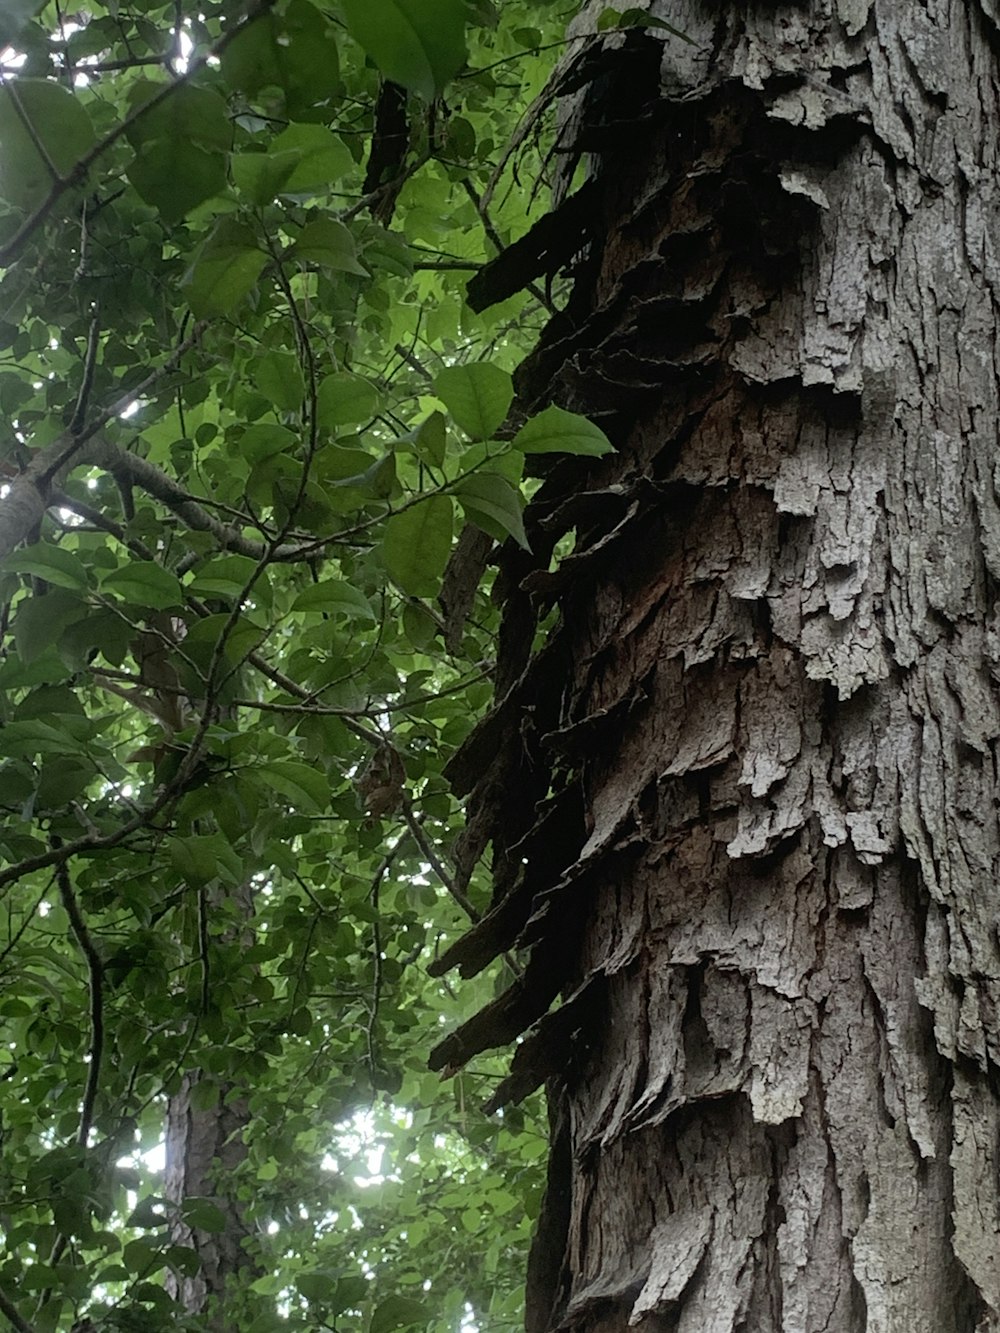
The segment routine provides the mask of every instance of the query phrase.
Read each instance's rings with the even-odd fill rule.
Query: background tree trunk
[[[247,1203],[240,1195],[240,1169],[249,1153],[243,1133],[251,1121],[247,1089],[226,1081],[219,1086],[217,1099],[209,1105],[200,1104],[195,1090],[201,1077],[187,1072],[176,1093],[168,1098],[165,1131],[164,1195],[176,1207],[171,1219],[171,1242],[196,1250],[200,1268],[192,1274],[168,1273],[167,1288],[187,1314],[207,1315],[209,1327],[221,1333],[231,1333],[255,1305],[248,1285],[263,1274],[256,1248],[245,1243],[254,1233],[247,1217]],[[225,908],[227,896],[239,923],[226,929],[221,939],[248,949],[253,943],[254,888],[250,880],[226,894],[217,886],[206,892],[207,904],[215,917]],[[185,1204],[192,1200],[206,1201],[219,1210],[215,1230],[198,1226],[198,1212],[185,1216]],[[206,938],[201,947],[212,949]]]
[[[246,1286],[262,1274],[258,1262],[242,1245],[250,1233],[235,1186],[234,1173],[246,1159],[247,1151],[241,1133],[250,1119],[246,1098],[221,1095],[217,1103],[207,1108],[192,1107],[191,1094],[197,1079],[185,1074],[180,1090],[169,1099],[166,1129],[165,1195],[175,1205],[194,1198],[210,1200],[221,1212],[225,1222],[221,1230],[209,1231],[193,1226],[178,1216],[171,1225],[171,1241],[196,1249],[201,1265],[197,1273],[170,1277],[168,1288],[187,1314],[208,1313],[220,1333],[235,1326],[226,1309],[228,1298],[239,1294],[241,1304],[247,1301]]]
[[[528,1330],[621,1333],[631,1325],[663,1333],[962,1333],[1000,1329],[1000,953],[997,940],[1000,512],[997,500],[998,9],[992,0],[816,0],[808,5],[654,0],[651,10],[690,37],[613,36],[568,131],[595,159],[601,206],[569,306],[521,377],[528,406],[548,397],[603,418],[621,453],[586,472],[574,461],[553,468],[530,512],[534,556],[508,563],[500,704],[451,769],[458,787],[473,790],[468,841],[477,850],[492,837],[498,888],[493,912],[447,958],[471,972],[512,940],[533,949],[523,982],[441,1045],[436,1063],[453,1065],[530,1027],[498,1103],[549,1077],[554,1132],[549,1191],[530,1271]],[[540,652],[528,659],[538,616],[556,601],[562,613]],[[575,551],[548,574],[553,542],[575,527]]]

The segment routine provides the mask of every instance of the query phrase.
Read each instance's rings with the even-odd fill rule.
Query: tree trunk
[[[174,1207],[170,1225],[171,1242],[195,1250],[200,1264],[194,1273],[169,1272],[166,1288],[187,1314],[207,1316],[207,1327],[219,1333],[233,1333],[255,1304],[248,1285],[263,1274],[256,1247],[244,1244],[253,1234],[240,1193],[239,1171],[249,1152],[242,1133],[251,1121],[247,1090],[227,1081],[218,1088],[218,1098],[209,1105],[199,1104],[195,1091],[201,1075],[186,1073],[176,1093],[168,1098],[165,1131],[164,1195]],[[239,941],[245,949],[253,945],[253,884],[249,881],[227,894],[234,904],[239,924],[227,928],[222,937],[225,942]],[[214,915],[225,906],[221,889],[206,890],[207,905]],[[207,1204],[217,1210],[211,1229],[200,1225],[199,1209]],[[203,950],[212,948],[207,938],[202,941]]]
[[[534,556],[507,563],[501,701],[451,769],[458,787],[471,790],[470,851],[494,841],[495,908],[447,958],[471,972],[515,940],[533,950],[522,983],[442,1044],[436,1062],[450,1066],[530,1028],[497,1103],[549,1078],[553,1139],[549,1190],[529,1273],[530,1333],[623,1333],[628,1327],[675,1333],[969,1333],[1000,1329],[1000,986],[997,761],[1000,714],[997,295],[1000,10],[993,0],[820,0],[809,4],[653,0],[652,11],[688,36],[612,36],[566,131],[594,157],[602,205],[568,305],[520,379],[527,406],[552,398],[602,419],[621,452],[589,470],[568,461],[551,470],[530,511]],[[561,613],[540,651],[529,657],[537,620],[555,602]],[[575,527],[574,553],[549,574],[552,543]]]
[[[171,1242],[195,1249],[201,1265],[194,1274],[170,1275],[168,1289],[187,1314],[208,1314],[213,1328],[225,1333],[234,1326],[226,1307],[234,1297],[245,1305],[248,1285],[263,1272],[243,1244],[250,1233],[234,1186],[233,1173],[246,1160],[247,1150],[240,1133],[250,1120],[246,1098],[221,1095],[217,1103],[207,1108],[192,1107],[191,1094],[198,1078],[185,1074],[180,1090],[169,1099],[166,1129],[165,1195],[179,1208],[186,1199],[210,1200],[222,1213],[220,1230],[207,1231],[176,1215],[171,1225]]]

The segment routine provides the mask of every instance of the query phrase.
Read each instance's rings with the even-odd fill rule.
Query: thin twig
[[[79,259],[73,275],[73,281],[78,282],[87,274],[87,262],[89,235],[88,222],[88,200],[84,199],[81,209],[79,252]]]
[[[83,428],[94,378],[100,333],[99,307],[95,303],[88,333],[88,340],[84,363],[83,375],[69,429],[71,435],[76,436]]]
[[[484,266],[480,263],[474,262],[440,261],[426,261],[424,262],[414,262],[413,269],[423,271],[478,271]]]
[[[92,1127],[97,1093],[99,1088],[104,1047],[103,964],[97,951],[73,890],[66,859],[56,865],[56,880],[63,906],[69,919],[72,932],[87,962],[89,981],[91,1035],[88,1068],[76,1141],[80,1147],[87,1148]],[[60,1231],[53,1244],[48,1261],[54,1269],[69,1243],[66,1232]],[[47,1288],[41,1292],[36,1309],[36,1317],[40,1315],[52,1297],[52,1288]],[[60,842],[53,837],[53,850],[60,850]]]
[[[53,490],[50,495],[50,508],[65,509],[97,528],[113,536],[129,550],[142,560],[151,561],[155,559],[155,553],[137,538],[131,537],[123,526],[107,516],[101,511],[59,490]],[[80,531],[79,524],[73,530]]]
[[[471,920],[477,924],[481,919],[481,914],[458,886],[454,878],[445,867],[416,817],[412,804],[406,794],[402,793],[401,806],[407,825],[422,854],[434,870],[443,886]]]
[[[36,1333],[35,1327],[22,1317],[17,1308],[3,1290],[0,1287],[0,1311],[9,1321],[12,1327],[19,1333]]]
[[[50,885],[46,885],[41,891],[35,902],[24,918],[11,938],[0,954],[0,962],[4,961],[10,954],[21,940],[48,894]]]
[[[183,0],[175,0],[172,45],[172,53],[170,57],[171,67],[181,61],[183,57],[183,51],[181,37],[183,26]]]
[[[411,349],[408,349],[400,343],[396,343],[394,349],[404,362],[409,365],[429,383],[434,379],[431,374]]]
[[[104,967],[80,908],[72,886],[67,864],[64,860],[56,869],[56,878],[63,906],[66,911],[73,934],[87,962],[89,978],[91,1036],[90,1041],[90,1058],[76,1141],[82,1148],[87,1146],[93,1121],[94,1109],[101,1076],[104,1044],[104,1018],[103,995]],[[58,847],[58,843],[54,838],[53,845]]]
[[[27,112],[22,100],[15,80],[8,80],[0,75],[0,82],[7,92],[15,112],[32,144],[44,164],[54,183],[58,183],[61,179],[60,174],[36,128]]]
[[[211,975],[210,964],[209,937],[206,894],[204,885],[200,885],[198,891],[198,923],[199,955],[201,967],[201,1012],[203,1016],[209,1014],[210,1004],[210,979]]]
[[[123,71],[134,68],[154,66],[164,66],[168,68],[172,57],[168,54],[163,55],[137,56],[119,59],[89,63],[80,63],[75,68],[77,73],[87,76],[94,74]]]
[[[376,203],[384,196],[393,190],[400,190],[403,184],[430,160],[430,153],[425,153],[415,160],[397,177],[360,198],[353,204],[336,215],[338,220],[348,222],[365,209]],[[2,251],[0,251],[0,264],[2,264]]]

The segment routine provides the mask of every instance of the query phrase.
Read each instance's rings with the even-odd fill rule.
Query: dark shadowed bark
[[[534,557],[513,556],[501,575],[506,606],[498,705],[451,768],[457,788],[471,792],[466,862],[492,838],[497,895],[491,913],[445,959],[471,973],[515,941],[531,955],[518,986],[442,1044],[435,1062],[450,1066],[525,1032],[497,1104],[549,1080],[553,1141],[549,1191],[529,1274],[529,1330],[664,1333],[979,1333],[1000,1329],[1000,989],[997,748],[1000,726],[997,284],[1000,29],[994,0],[812,0],[807,4],[655,0],[651,9],[690,37],[615,36],[575,101],[566,134],[594,156],[595,214],[570,301],[520,379],[526,406],[554,399],[601,419],[621,451],[611,461],[555,465],[530,510]],[[549,573],[553,543],[573,530],[574,553]],[[536,626],[553,605],[559,612],[534,654]]]

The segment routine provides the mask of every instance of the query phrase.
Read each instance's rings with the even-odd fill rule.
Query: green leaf
[[[404,592],[421,597],[435,597],[450,554],[453,531],[453,509],[451,499],[446,495],[429,496],[409,508],[390,517],[385,526],[383,542],[383,556],[390,576]]]
[[[395,1295],[387,1298],[379,1304],[373,1313],[369,1326],[369,1333],[391,1333],[395,1330],[429,1322],[431,1316],[426,1306],[421,1302],[409,1297]]]
[[[601,429],[584,417],[555,406],[551,406],[527,422],[518,432],[512,443],[513,447],[526,453],[563,453],[598,457],[613,451],[613,446]]]
[[[293,1035],[306,1038],[311,1032],[314,1021],[311,1011],[306,1006],[302,1006],[289,1015],[284,1029]]]
[[[412,251],[403,237],[386,229],[375,223],[370,223],[361,231],[362,250],[366,265],[374,271],[379,270],[398,277],[410,277],[414,271],[414,261]]]
[[[473,157],[476,147],[476,136],[474,127],[466,118],[459,116],[450,116],[446,126],[446,146],[448,155],[461,161],[468,161]]]
[[[367,1299],[371,1285],[367,1279],[361,1276],[347,1276],[338,1283],[335,1301],[331,1303],[331,1310],[337,1314],[358,1306]]]
[[[169,141],[178,140],[194,142],[206,149],[225,154],[232,145],[233,133],[225,100],[214,90],[189,83],[172,84],[169,94],[145,111],[137,111],[141,106],[163,90],[165,85],[148,80],[140,80],[129,88],[128,101],[133,111],[138,113],[127,129],[126,135],[131,145],[137,149],[156,140]]]
[[[18,662],[22,667],[37,661],[45,650],[57,642],[67,627],[76,623],[86,614],[86,604],[83,599],[57,587],[45,596],[22,600],[18,605],[14,618],[13,633]]]
[[[256,387],[278,410],[293,411],[300,407],[305,390],[303,373],[297,357],[291,353],[269,352],[254,361],[253,373]]]
[[[274,424],[259,424],[247,428],[238,439],[239,454],[253,465],[275,456],[292,452],[298,441],[296,434],[285,426]]]
[[[292,124],[275,138],[266,152],[244,152],[233,157],[231,167],[234,184],[255,203],[266,204],[281,194],[298,197],[328,194],[342,185],[343,178],[354,171],[356,164],[343,140],[324,126],[313,124]]]
[[[243,660],[245,656],[256,649],[265,636],[265,631],[245,616],[240,616],[233,626],[229,614],[219,613],[200,619],[190,627],[184,639],[184,652],[201,666],[207,668],[216,651],[220,636],[226,634],[224,660],[231,666]]]
[[[267,1311],[255,1317],[251,1323],[247,1326],[246,1333],[286,1333],[288,1325],[286,1320],[273,1311]]]
[[[226,1230],[227,1221],[225,1213],[208,1198],[188,1198],[181,1204],[181,1211],[185,1221],[193,1228],[213,1234],[221,1233]]]
[[[199,319],[231,313],[249,294],[256,284],[267,262],[267,256],[258,248],[256,238],[250,228],[231,218],[223,218],[203,247],[198,258],[182,281],[191,309]]]
[[[158,1248],[146,1241],[137,1239],[130,1242],[124,1246],[122,1253],[122,1262],[129,1272],[142,1276],[151,1273],[162,1263]]]
[[[439,631],[437,623],[420,603],[408,603],[403,607],[402,618],[403,628],[407,639],[416,650],[422,652],[432,644]]]
[[[0,202],[27,212],[45,200],[54,182],[50,165],[62,176],[67,176],[95,144],[96,138],[88,114],[81,102],[69,89],[53,81],[19,78],[0,88]],[[36,146],[35,139],[40,143],[43,152]]]
[[[222,154],[205,151],[196,144],[179,138],[167,141],[159,140],[140,146],[136,157],[126,170],[126,175],[142,199],[156,209],[167,222],[177,222],[204,200],[223,191],[226,186],[226,160]]]
[[[361,501],[372,499],[388,499],[398,490],[395,455],[390,453],[374,461],[362,472],[337,480],[332,484],[338,489],[331,493],[335,500],[338,495],[346,498],[346,506],[341,506],[342,511],[346,512],[354,505],[355,497],[352,493],[356,492]]]
[[[51,753],[63,755],[70,751],[84,752],[85,747],[75,740],[69,729],[69,719],[64,715],[57,718],[58,725],[52,725],[40,719],[8,722],[0,730],[0,749],[9,755],[46,754]]]
[[[168,1246],[164,1253],[164,1257],[168,1266],[177,1269],[186,1276],[191,1277],[197,1276],[201,1270],[201,1257],[196,1249],[189,1246],[175,1245]]]
[[[349,31],[375,63],[385,77],[431,100],[464,65],[467,57],[465,38],[466,11],[462,0],[342,0],[342,6]]]
[[[447,433],[444,414],[436,410],[414,431],[412,437],[414,449],[418,456],[433,466],[441,467],[444,462],[447,445]]]
[[[257,561],[248,557],[236,554],[216,556],[197,568],[191,590],[199,596],[211,598],[215,596],[233,597],[242,595],[257,567]],[[254,596],[256,601],[259,583],[254,585]]]
[[[325,775],[309,765],[298,761],[282,760],[265,762],[256,766],[254,772],[263,784],[284,796],[294,808],[300,808],[310,813],[318,813],[329,807],[330,791],[328,781]]]
[[[335,430],[339,427],[368,421],[378,409],[378,393],[374,386],[366,379],[348,372],[333,372],[322,379],[317,391],[317,418],[320,425]]]
[[[332,445],[323,449],[320,459],[324,478],[337,481],[355,479],[365,473],[375,461],[370,453],[362,449],[344,447],[337,445]]]
[[[243,861],[232,849],[226,838],[219,834],[167,838],[165,844],[168,856],[173,866],[189,884],[202,886],[216,879],[232,884],[239,882],[243,872]]]
[[[318,193],[326,193],[340,185],[342,179],[355,168],[354,160],[343,139],[324,126],[315,124],[292,124],[275,137],[270,153],[283,156],[287,153],[295,153],[296,159],[295,166],[284,183],[283,192],[290,195]]]
[[[117,596],[138,607],[160,610],[183,605],[184,597],[182,585],[176,575],[153,561],[136,561],[104,576],[101,581],[101,592]]]
[[[295,1277],[295,1285],[300,1294],[308,1301],[319,1303],[323,1302],[330,1298],[335,1292],[337,1283],[336,1277],[322,1272],[301,1273]]]
[[[302,229],[295,244],[291,248],[290,255],[302,261],[310,261],[326,268],[368,277],[367,270],[358,263],[354,238],[350,230],[344,223],[332,218],[324,218],[307,223]]]
[[[90,761],[59,756],[55,761],[43,764],[37,790],[37,809],[44,810],[62,808],[82,795],[96,776],[95,765]]]
[[[633,7],[620,11],[610,8],[606,9],[599,15],[596,26],[598,33],[610,29],[636,27],[650,27],[665,31],[691,45],[695,44],[692,38],[663,19],[651,15],[642,7]]]
[[[247,152],[234,155],[229,162],[233,182],[238,191],[252,203],[262,205],[270,203],[281,191],[297,165],[298,155],[293,152],[276,153],[272,150],[267,152]]]
[[[492,436],[507,416],[514,394],[511,375],[492,364],[483,362],[445,368],[434,379],[434,394],[443,401],[458,426],[474,440],[485,440]]]
[[[369,601],[358,589],[342,580],[326,579],[311,585],[302,590],[292,603],[291,610],[301,612],[320,612],[343,615],[348,618],[377,623],[377,619]]]
[[[525,550],[530,550],[523,525],[522,505],[519,493],[505,478],[494,473],[476,472],[461,479],[454,490],[467,518],[501,541],[510,536]]]
[[[74,619],[58,637],[58,650],[63,660],[77,671],[82,671],[93,658],[95,653],[101,654],[110,665],[121,666],[127,654],[132,631],[127,621],[114,611],[91,608],[83,619]]]
[[[127,1219],[126,1226],[142,1229],[155,1229],[168,1225],[169,1218],[164,1211],[163,1207],[166,1201],[160,1196],[151,1195],[139,1200],[136,1207]]]
[[[214,1080],[202,1078],[190,1088],[190,1101],[192,1108],[196,1111],[207,1111],[217,1106],[219,1102],[220,1090],[218,1085]]]
[[[40,541],[25,549],[11,554],[3,560],[3,568],[8,571],[28,574],[38,577],[55,586],[73,590],[85,590],[88,585],[87,569],[75,554],[63,547],[47,542]]]
[[[308,0],[293,0],[283,15],[271,9],[252,22],[229,43],[221,57],[223,75],[231,85],[252,97],[269,88],[279,88],[283,93],[287,111],[294,119],[312,107],[337,95],[341,89],[335,29]]]

